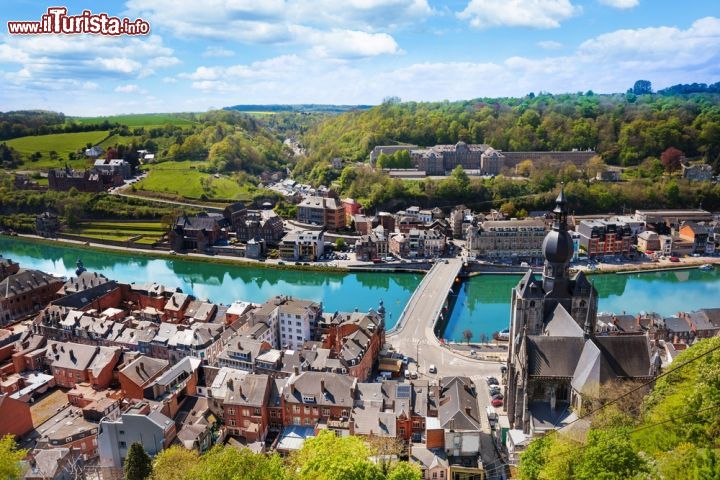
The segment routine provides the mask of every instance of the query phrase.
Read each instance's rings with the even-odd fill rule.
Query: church
[[[566,198],[562,189],[556,200],[553,227],[543,241],[542,250],[545,260],[542,279],[529,270],[512,291],[510,340],[506,379],[505,406],[511,428],[520,430],[529,435],[539,435],[562,426],[578,416],[584,400],[600,398],[602,388],[610,382],[625,380],[645,382],[653,378],[659,367],[656,356],[652,359],[648,335],[596,335],[598,293],[582,271],[570,277],[569,262],[573,255],[573,241],[568,231]]]

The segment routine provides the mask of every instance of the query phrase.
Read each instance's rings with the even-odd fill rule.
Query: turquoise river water
[[[172,287],[178,287],[198,297],[225,304],[238,300],[262,302],[271,296],[279,294],[321,301],[326,311],[376,308],[381,298],[387,307],[387,327],[393,326],[420,280],[422,275],[407,273],[333,273],[293,270],[280,270],[188,261],[181,258],[167,260],[112,253],[100,252],[62,245],[48,245],[25,241],[17,238],[0,237],[0,255],[20,263],[22,267],[31,268],[66,277],[74,275],[76,260],[81,257],[86,268],[121,282],[156,282]],[[666,272],[653,272],[626,275],[610,274],[590,277],[599,291],[599,310],[632,313],[651,310],[668,316],[682,310],[720,306],[720,272],[694,269]],[[508,327],[510,293],[520,277],[513,275],[482,275],[468,280],[460,287],[457,300],[443,336],[449,340],[461,340],[464,329],[471,329],[476,340]]]

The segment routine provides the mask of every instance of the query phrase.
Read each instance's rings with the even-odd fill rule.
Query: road
[[[462,259],[449,259],[447,263],[436,264],[419,285],[399,321],[401,322],[396,330],[387,333],[386,339],[395,349],[411,359],[410,370],[417,371],[419,377],[433,381],[445,376],[468,376],[476,385],[479,417],[484,434],[481,449],[481,456],[487,468],[489,479],[500,478],[499,461],[490,436],[490,427],[485,410],[490,401],[486,379],[489,375],[501,379],[501,363],[473,359],[454,352],[449,348],[441,344],[434,333],[434,325],[462,263]],[[434,374],[428,372],[431,365],[435,366],[438,371]]]

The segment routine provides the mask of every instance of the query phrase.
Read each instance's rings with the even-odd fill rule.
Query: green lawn
[[[101,239],[119,241],[126,241],[139,235],[143,236],[141,243],[150,244],[160,239],[166,232],[166,228],[159,222],[115,222],[92,221],[84,223],[68,232],[68,234],[91,239]]]
[[[104,149],[106,149],[115,145],[126,145],[141,138],[140,136],[129,136],[113,135],[102,141],[99,145]]]
[[[6,144],[17,150],[23,158],[23,164],[21,168],[30,169],[45,169],[64,166],[66,163],[74,167],[81,168],[92,163],[83,158],[68,162],[67,157],[69,153],[85,148],[86,144],[90,143],[94,145],[100,142],[109,135],[106,131],[83,132],[29,136],[8,140]],[[39,152],[43,155],[37,162],[31,162],[28,157],[35,152]],[[55,151],[58,155],[58,160],[50,160],[49,151]]]
[[[100,123],[106,120],[112,123],[118,123],[132,127],[159,127],[168,124],[182,126],[191,125],[194,123],[174,114],[162,113],[151,113],[149,114],[134,114],[111,116],[85,117],[76,117],[70,118],[70,121],[86,124],[87,123]]]
[[[202,161],[167,161],[165,162],[146,164],[143,169],[150,170],[198,170],[208,165],[208,162]]]
[[[210,174],[204,173],[189,167],[196,166],[197,161],[192,163],[184,162],[172,162],[172,165],[167,165],[170,161],[152,166],[147,177],[134,185],[138,191],[148,191],[180,196],[191,199],[200,199],[204,196],[208,199],[249,200],[256,189],[253,185],[239,185],[237,181],[230,177],[224,176],[217,178]],[[202,185],[201,180],[211,178],[210,188],[206,188]],[[178,163],[186,165],[184,170]]]

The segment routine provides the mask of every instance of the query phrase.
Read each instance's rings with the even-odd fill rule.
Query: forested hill
[[[628,166],[638,164],[649,157],[659,157],[662,151],[671,146],[677,147],[689,157],[703,157],[717,169],[720,155],[720,94],[709,87],[698,93],[673,93],[677,91],[694,91],[690,88],[677,88],[660,93],[637,95],[630,91],[626,94],[599,95],[592,92],[560,95],[542,94],[518,98],[476,99],[467,101],[426,103],[389,101],[366,111],[356,111],[330,117],[306,133],[303,138],[309,152],[308,158],[298,164],[297,173],[307,173],[317,164],[338,156],[353,161],[364,161],[375,145],[401,143],[428,145],[454,143],[461,140],[471,143],[486,143],[505,151],[596,149],[608,164]]]

